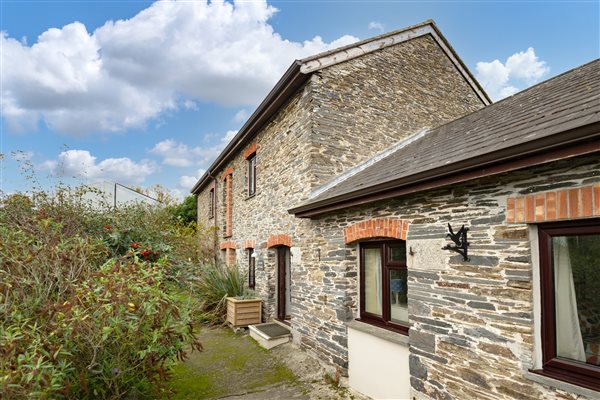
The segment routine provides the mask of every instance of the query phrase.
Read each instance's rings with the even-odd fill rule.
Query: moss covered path
[[[176,367],[170,385],[176,392],[174,400],[193,399],[326,399],[350,399],[355,397],[346,391],[326,383],[322,372],[317,363],[291,345],[283,345],[271,351],[262,348],[246,334],[233,332],[229,329],[218,328],[214,329],[203,328],[199,336],[205,351],[190,353],[190,358]]]

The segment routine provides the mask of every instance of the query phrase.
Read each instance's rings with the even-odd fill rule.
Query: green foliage
[[[30,196],[13,195],[0,199],[0,388],[3,398],[51,398],[112,399],[162,395],[170,367],[176,359],[185,357],[184,348],[200,349],[192,330],[192,302],[186,301],[177,288],[185,284],[182,279],[198,274],[198,262],[201,258],[198,243],[199,234],[183,226],[173,223],[164,207],[133,206],[119,209],[96,209],[84,201],[81,192],[59,188],[52,196],[40,191]]]
[[[597,308],[600,308],[596,300],[600,289],[600,268],[598,268],[598,260],[600,260],[600,235],[581,235],[569,237],[567,239],[573,274],[578,301],[586,301],[592,304]]]
[[[223,264],[217,263],[210,263],[204,265],[197,283],[194,287],[202,302],[202,307],[205,312],[204,318],[209,321],[214,323],[223,322],[226,314],[226,297],[234,297],[251,298],[256,297],[254,292],[245,287],[246,280],[246,276],[240,272],[240,269],[236,266],[229,267]]]
[[[161,392],[169,370],[176,359],[184,360],[185,356],[184,347],[189,344],[199,351],[201,347],[195,340],[190,310],[185,308],[169,290],[167,286],[166,271],[162,263],[142,263],[135,256],[127,259],[107,262],[92,278],[78,287],[72,307],[66,317],[68,324],[74,326],[77,334],[71,337],[71,343],[79,352],[73,364],[80,373],[73,390],[79,398],[119,398],[132,393]]]
[[[172,206],[170,209],[172,216],[176,222],[186,225],[195,224],[197,220],[197,195],[190,195],[185,198],[183,202],[175,206]]]

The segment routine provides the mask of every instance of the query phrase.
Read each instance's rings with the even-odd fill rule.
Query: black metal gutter
[[[242,146],[251,141],[254,136],[306,81],[311,74],[304,74],[300,72],[301,62],[296,59],[262,102],[244,125],[193,187],[190,193],[197,194],[206,186],[226,162],[230,160]]]

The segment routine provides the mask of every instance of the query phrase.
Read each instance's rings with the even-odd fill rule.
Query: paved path
[[[297,385],[291,386],[288,384],[285,383],[261,388],[258,391],[236,395],[229,396],[220,398],[220,400],[236,400],[240,399],[247,400],[297,400],[309,400],[311,399],[308,394],[303,394]]]

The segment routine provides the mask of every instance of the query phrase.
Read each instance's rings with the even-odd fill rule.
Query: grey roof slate
[[[444,169],[473,158],[496,154],[505,153],[514,147],[558,135],[563,132],[600,121],[600,58],[587,64],[553,78],[461,118],[445,124],[432,130],[422,137],[367,168],[314,197],[290,212],[319,204],[331,203],[336,198],[347,198],[354,192],[360,191],[364,193],[366,189],[436,170],[443,174]]]

